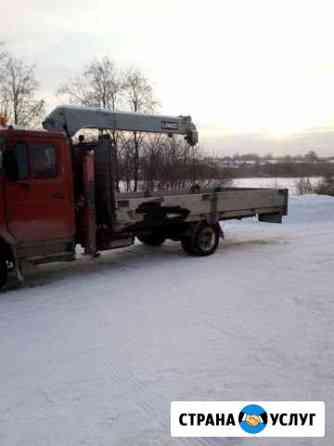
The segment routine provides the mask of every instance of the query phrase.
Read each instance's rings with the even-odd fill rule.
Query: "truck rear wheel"
[[[163,244],[166,239],[165,235],[159,232],[155,233],[153,233],[142,235],[137,236],[140,242],[147,245],[157,247]]]
[[[202,223],[194,229],[194,231],[191,237],[182,239],[181,242],[183,248],[185,252],[192,255],[201,256],[207,256],[213,254],[216,250],[219,244],[220,228],[218,223],[211,225],[207,223]]]
[[[8,275],[8,271],[7,262],[4,258],[0,258],[0,290],[3,289],[7,282]]]

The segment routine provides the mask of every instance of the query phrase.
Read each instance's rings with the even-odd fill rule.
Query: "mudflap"
[[[282,215],[279,213],[271,213],[269,214],[259,214],[258,216],[258,220],[262,222],[277,223],[282,223]]]

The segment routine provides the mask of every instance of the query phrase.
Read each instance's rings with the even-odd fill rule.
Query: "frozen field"
[[[28,274],[26,288],[12,290],[0,295],[0,446],[61,446],[244,445],[334,445],[334,439],[334,205],[334,198],[305,196],[291,199],[289,221],[283,225],[260,223],[250,220],[225,224],[226,239],[217,253],[209,258],[192,258],[184,255],[179,244],[170,242],[157,250],[140,245],[103,255],[96,263],[82,257],[78,262],[42,267]],[[171,439],[169,435],[169,401],[178,400],[325,400],[327,404],[327,437],[323,439],[232,439]]]

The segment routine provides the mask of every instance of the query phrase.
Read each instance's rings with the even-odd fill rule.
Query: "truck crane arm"
[[[70,138],[82,129],[103,129],[136,132],[162,133],[170,135],[178,134],[183,135],[189,144],[193,146],[197,144],[198,140],[198,132],[190,116],[177,116],[177,117],[125,112],[114,112],[103,109],[74,106],[60,106],[54,109],[46,118],[43,123],[44,130],[64,130]]]

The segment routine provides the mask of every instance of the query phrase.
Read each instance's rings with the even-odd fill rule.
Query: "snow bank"
[[[177,243],[168,243],[160,249],[147,248],[140,244],[104,255],[95,262],[85,259],[71,264],[47,265],[30,274],[25,288],[13,290],[0,296],[0,442],[1,446],[35,446],[218,445],[244,445],[248,440],[171,439],[169,433],[169,405],[171,400],[325,400],[327,404],[327,436],[325,440],[294,439],[293,446],[332,445],[334,441],[333,413],[334,389],[334,301],[333,297],[334,281],[334,199],[329,197],[305,196],[291,199],[288,222],[283,225],[256,223],[252,220],[226,223],[226,244],[213,256],[206,258],[186,257]],[[251,445],[282,446],[281,439],[252,439]]]

